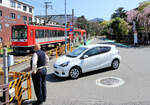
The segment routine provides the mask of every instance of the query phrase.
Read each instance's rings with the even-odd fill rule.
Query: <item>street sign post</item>
[[[138,43],[137,34],[138,33],[134,32],[134,45],[136,45]]]

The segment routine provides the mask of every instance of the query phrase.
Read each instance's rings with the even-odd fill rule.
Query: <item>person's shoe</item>
[[[46,98],[44,98],[43,101],[44,103],[46,100]]]
[[[34,103],[32,104],[35,105],[42,105],[44,103],[38,100]]]

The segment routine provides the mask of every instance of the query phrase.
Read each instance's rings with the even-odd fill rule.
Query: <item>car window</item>
[[[110,51],[111,49],[111,47],[99,47],[99,54],[105,53]]]
[[[86,50],[88,48],[82,47],[80,47],[76,49],[67,55],[65,56],[70,57],[77,57],[78,56]]]
[[[88,55],[89,57],[92,56],[97,55],[99,52],[99,48],[97,47],[95,48],[93,48],[87,51],[84,55]]]

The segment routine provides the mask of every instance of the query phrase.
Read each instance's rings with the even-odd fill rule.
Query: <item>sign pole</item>
[[[7,48],[5,46],[3,49],[3,64],[4,78],[4,83],[7,84],[8,84],[8,67],[7,54]]]
[[[8,82],[8,71],[7,66],[8,68],[7,55],[7,47],[4,47],[3,50],[3,64],[4,78],[4,84],[6,84],[7,86]],[[4,101],[7,101],[5,100],[7,96],[6,96],[5,92],[6,93],[6,92],[7,91],[3,92]]]
[[[134,38],[134,45],[137,45],[138,43],[137,33],[136,28],[136,24],[134,20],[133,22],[133,26]]]

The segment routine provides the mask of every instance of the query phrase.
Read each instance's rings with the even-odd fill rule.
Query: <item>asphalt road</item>
[[[45,105],[150,105],[150,52],[150,47],[146,47],[144,48],[141,47],[137,48],[118,48],[122,57],[122,60],[119,69],[117,70],[104,69],[84,74],[83,76],[78,79],[74,80],[70,80],[69,78],[59,78],[53,75],[53,66],[55,59],[51,60],[49,66],[50,64],[50,68],[48,69],[47,82],[47,99],[45,103],[42,104]],[[96,84],[96,80],[105,77],[116,77],[121,78],[124,82],[125,83],[120,86],[116,87],[106,87],[100,86]],[[91,42],[95,44],[100,43],[101,41],[97,39],[95,39]],[[36,100],[33,90],[33,100]]]

